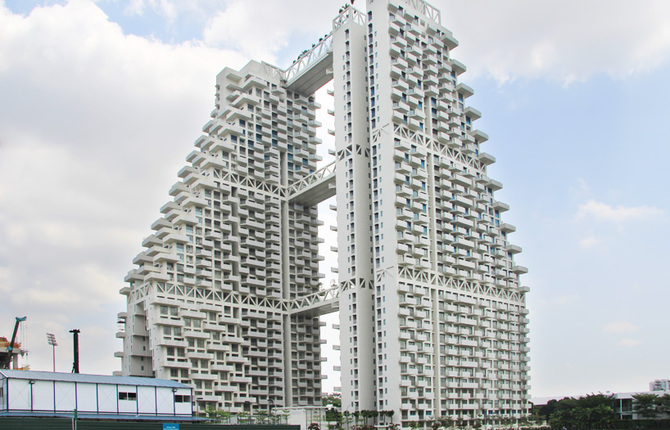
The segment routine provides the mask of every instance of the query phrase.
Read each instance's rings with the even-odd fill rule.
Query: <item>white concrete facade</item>
[[[496,160],[479,148],[489,137],[473,126],[481,114],[465,102],[474,91],[458,80],[465,67],[450,55],[458,43],[440,23],[440,12],[421,0],[367,0],[365,13],[348,6],[333,20],[333,31],[285,71],[253,61],[239,71],[224,69],[217,78],[217,106],[171,193],[175,199],[162,208],[165,216],[152,225],[156,233],[145,240],[146,250],[133,261],[139,266],[127,275],[128,311],[119,315],[125,322],[122,373],[128,375],[153,375],[194,385],[198,409],[208,404],[235,411],[320,404],[320,348],[318,315],[339,308],[343,411],[367,410],[394,411],[394,420],[408,427],[412,421],[426,422],[444,415],[469,422],[519,418],[528,411],[528,312],[519,276],[527,270],[515,264],[512,256],[522,250],[507,239],[515,228],[500,219],[508,207],[493,196],[503,185],[487,176],[485,168]],[[336,291],[325,292],[320,286],[316,203],[334,194],[333,175],[336,179],[339,278]],[[314,91],[333,79],[336,163],[317,171]]]
[[[205,134],[196,141],[196,149],[186,159],[190,163],[179,172],[182,181],[175,184],[170,193],[175,198],[161,209],[165,215],[151,226],[156,232],[143,242],[147,249],[133,260],[139,266],[126,276],[130,286],[120,291],[128,296],[128,311],[119,315],[126,327],[117,335],[124,339],[122,375],[166,377],[194,386],[196,407],[201,411],[208,405],[235,412],[269,409],[271,405],[292,406],[311,405],[321,400],[319,317],[307,312],[293,312],[288,304],[319,290],[320,283],[316,208],[287,198],[287,187],[316,170],[315,103],[313,96],[306,97],[283,88],[278,70],[269,65],[251,62],[240,71],[225,69],[217,76],[217,103],[211,119],[203,128]]]
[[[344,287],[340,296],[343,410],[393,410],[395,419],[406,425],[413,421],[426,422],[444,415],[461,420],[493,423],[503,418],[520,418],[528,411],[528,336],[525,296],[528,289],[519,284],[519,275],[527,270],[515,264],[512,255],[522,250],[507,240],[514,227],[503,223],[500,215],[509,207],[493,197],[502,184],[486,176],[486,167],[496,159],[479,149],[488,136],[473,127],[481,113],[465,104],[472,90],[457,79],[466,68],[450,56],[457,43],[450,31],[440,25],[440,12],[421,0],[391,1],[368,1],[364,20],[349,19],[347,26],[335,32],[333,60],[338,161],[337,172],[339,274]]]

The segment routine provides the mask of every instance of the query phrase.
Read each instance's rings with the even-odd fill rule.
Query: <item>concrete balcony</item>
[[[478,157],[481,163],[487,166],[492,164],[495,163],[496,159],[495,157],[487,153],[483,152],[481,152]]]
[[[494,209],[499,210],[497,211],[503,212],[509,210],[509,205],[505,203],[498,201],[494,201],[492,205]]]
[[[449,50],[456,48],[459,44],[458,40],[454,37],[452,32],[448,30],[445,29],[442,34],[442,42],[447,46]]]
[[[474,95],[474,90],[470,87],[467,85],[463,83],[459,83],[456,87],[456,91],[460,94],[465,98],[467,98],[473,95]]]
[[[470,106],[467,106],[464,110],[464,114],[469,117],[470,117],[471,120],[476,120],[481,118],[481,112],[474,108]]]
[[[515,265],[513,269],[514,273],[519,274],[524,274],[528,272],[528,270],[525,266]]]
[[[153,281],[160,282],[166,282],[170,281],[170,277],[167,273],[153,272],[151,273],[150,273],[144,277],[144,282],[148,283]]]

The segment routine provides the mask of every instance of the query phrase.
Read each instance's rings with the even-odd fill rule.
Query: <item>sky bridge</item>
[[[333,36],[332,32],[323,38],[309,50],[304,51],[299,57],[285,72],[284,76],[287,89],[305,95],[310,95],[333,79],[333,57],[332,46]]]
[[[308,50],[303,51],[300,55],[287,70],[283,72],[283,77],[286,82],[286,88],[304,95],[310,95],[333,79],[333,31],[322,38]],[[351,6],[347,5],[333,21],[333,27],[335,30],[351,20],[363,25],[366,19],[364,14]]]
[[[328,288],[306,296],[301,297],[291,301],[290,305],[291,314],[296,315],[320,316],[339,311],[339,297],[342,290],[341,286],[334,285]]]
[[[310,206],[320,203],[336,195],[336,169],[335,171],[336,162],[334,161],[288,187],[287,192],[289,201]]]

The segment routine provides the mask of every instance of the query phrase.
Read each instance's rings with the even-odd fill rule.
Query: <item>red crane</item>
[[[4,359],[4,362],[0,363],[1,367],[5,369],[9,369],[11,365],[12,355],[17,334],[20,323],[26,320],[28,318],[24,316],[25,317],[15,317],[16,320],[11,340],[7,348],[7,355]]]

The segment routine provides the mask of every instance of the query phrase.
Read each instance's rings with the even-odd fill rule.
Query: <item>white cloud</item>
[[[332,0],[316,2],[308,0],[297,0],[290,2],[283,2],[272,0],[233,0],[207,23],[203,33],[203,40],[210,45],[227,47],[238,50],[255,59],[275,63],[277,59],[277,53],[288,46],[291,38],[296,34],[309,35],[324,35],[331,31],[331,22],[342,2]]]
[[[108,371],[119,366],[111,354],[121,346],[114,338],[116,312],[124,310],[123,300],[117,293],[151,222],[158,217],[158,208],[169,199],[167,191],[213,105],[214,77],[223,66],[239,67],[251,56],[271,63],[293,47],[278,39],[294,40],[301,50],[330,30],[330,21],[343,0],[323,2],[231,1],[226,3],[248,13],[231,17],[203,13],[200,29],[205,27],[206,41],[174,45],[127,35],[91,1],[74,1],[66,5],[39,8],[27,17],[11,14],[0,2],[0,128],[0,305],[0,336],[11,330],[12,315],[28,315],[30,359],[34,369],[50,368],[51,351],[44,340],[44,332],[55,332],[61,344],[59,364],[66,361],[70,328],[82,327],[82,359],[89,353],[87,371]],[[629,14],[622,0],[582,2],[537,2],[514,0],[507,2],[435,2],[443,11],[443,23],[455,31],[463,46],[453,53],[477,74],[493,74],[497,79],[546,78],[569,82],[602,73],[620,76],[641,72],[667,61],[666,2],[643,1],[631,4]],[[593,201],[584,204],[580,216],[613,221],[643,219],[665,213],[654,207],[621,208]],[[180,20],[188,5],[214,12],[206,2],[169,2],[173,12],[156,1],[137,1],[135,15],[159,11],[158,15]],[[565,291],[565,296],[552,298],[562,317],[587,298]],[[539,299],[562,288],[548,289],[550,282],[534,289]],[[622,338],[621,345],[639,346],[640,340]],[[583,245],[594,245],[596,237],[585,237]],[[647,289],[654,283],[639,281]]]
[[[185,10],[189,10],[195,7],[197,8],[197,2],[193,0],[186,2],[175,2],[168,0],[129,0],[124,9],[124,13],[130,16],[142,16],[146,13],[147,9],[151,9],[157,14],[165,19],[168,23],[172,23],[177,19],[178,15]]]
[[[90,341],[82,343],[82,356],[90,353],[91,372],[109,372],[120,364],[111,354],[120,348],[120,341],[114,341],[116,313],[124,309],[124,298],[117,293],[144,236],[150,234],[149,225],[159,216],[158,208],[170,199],[167,192],[213,106],[215,75],[225,66],[241,68],[247,60],[246,54],[194,42],[175,45],[126,34],[92,2],[85,0],[37,8],[26,16],[14,15],[0,3],[0,133],[0,290],[3,294],[0,315],[28,315],[26,340],[31,349],[30,363],[34,369],[51,368],[51,352],[43,338],[45,332],[54,332],[63,346],[68,343],[70,328],[79,327]],[[12,330],[10,317],[0,320],[0,336]],[[137,2],[135,13],[161,4]],[[278,17],[283,13],[272,2],[269,14]],[[283,33],[274,34],[288,37],[291,24],[285,23]],[[327,7],[322,16],[333,17]],[[267,52],[273,56],[281,44]],[[250,53],[256,49],[252,43],[247,46]],[[295,29],[299,18],[292,17]],[[254,42],[262,46],[262,37]]]
[[[144,0],[129,0],[126,5],[124,9],[124,13],[131,16],[142,16],[147,6],[147,2]]]
[[[589,191],[590,193],[590,188],[588,184],[585,179],[581,178],[577,178],[577,184],[572,187],[571,189],[571,193],[577,196],[583,196],[588,195]]]
[[[624,222],[631,220],[651,219],[663,215],[664,211],[658,208],[644,205],[631,207],[619,206],[614,207],[604,203],[593,200],[589,200],[588,202],[579,206],[578,212],[576,218],[579,219],[587,218],[602,221]]]
[[[580,300],[580,296],[577,294],[567,294],[569,295],[565,295],[559,296],[553,299],[554,303],[557,305],[562,306],[572,304],[577,302]]]
[[[616,321],[608,324],[603,327],[603,331],[610,333],[632,333],[638,331],[639,327],[627,321]]]
[[[123,299],[119,294],[125,272],[132,268],[131,259],[139,251],[142,237],[150,234],[149,225],[158,215],[158,208],[169,199],[167,184],[177,179],[176,174],[213,106],[215,75],[224,66],[241,67],[247,60],[243,55],[194,43],[170,45],[125,34],[91,1],[73,1],[63,5],[36,8],[27,16],[14,15],[0,3],[0,106],[0,290],[4,295],[0,308],[0,336],[11,330],[12,315],[27,315],[32,368],[50,368],[51,352],[43,339],[45,330],[54,332],[61,338],[69,336],[64,328],[101,326],[108,335],[87,343],[107,366],[97,371],[108,371],[119,364],[111,355],[119,347],[113,339],[117,312],[123,309]]]
[[[276,52],[288,45],[287,36],[288,28],[281,26],[270,26],[258,23],[256,29],[252,29],[257,11],[255,7],[247,2],[237,1],[232,3],[209,22],[203,33],[205,42],[211,45],[217,45],[230,46],[243,52],[253,58],[257,58],[274,63]],[[260,17],[266,17],[263,13]],[[258,30],[263,27],[263,31]]]
[[[645,0],[634,4],[624,0],[594,0],[585,4],[577,0],[538,2],[530,0],[456,2],[449,0],[433,0],[432,4],[442,11],[442,23],[454,32],[462,44],[452,55],[469,66],[470,75],[490,75],[501,81],[520,78],[547,78],[569,84],[602,73],[617,77],[621,77],[650,70],[666,62],[670,56],[670,3],[660,0]],[[277,61],[277,53],[288,46],[290,38],[296,34],[323,34],[331,30],[331,21],[342,1],[315,2],[306,0],[279,2],[272,0],[232,0],[204,25],[203,39],[207,44],[238,49],[253,58],[273,63]],[[365,9],[365,4],[357,4],[358,9]]]
[[[600,244],[600,240],[593,236],[582,238],[579,242],[580,247],[587,249],[590,249],[595,247]]]
[[[439,0],[430,2],[442,10],[442,23],[452,30],[462,46],[453,54],[469,66],[471,73],[491,75],[500,80],[519,78],[548,78],[568,83],[602,73],[617,77],[643,72],[667,62],[670,55],[670,3],[664,0],[644,0],[636,2],[625,0],[594,0],[586,2],[575,0],[552,1],[514,0],[499,2],[476,0],[465,2]]]
[[[520,78],[536,78],[556,80],[567,84],[605,73],[617,78],[651,70],[667,62],[670,55],[670,3],[664,0],[643,0],[634,3],[627,0],[592,0],[586,3],[577,0],[551,1],[515,0],[496,2],[481,0],[462,2],[450,0],[432,0],[431,4],[442,10],[442,24],[452,30],[461,43],[453,56],[468,65],[471,75],[490,75],[501,81]],[[170,22],[181,20],[188,23],[188,27],[199,26],[203,28],[202,40],[209,45],[235,49],[254,59],[275,63],[279,52],[297,35],[308,35],[307,40],[330,31],[332,19],[344,0],[324,0],[317,2],[306,0],[230,0],[223,3],[215,0],[196,0],[185,2],[170,0],[132,0],[125,8],[130,15],[145,15],[149,9]],[[356,6],[362,10],[366,6],[360,0]]]
[[[628,338],[624,338],[619,341],[619,345],[626,347],[633,347],[641,345],[641,341],[637,339]]]
[[[603,326],[603,331],[607,333],[620,334],[636,333],[641,328],[628,321],[614,321]],[[634,347],[640,345],[642,343],[639,339],[631,338],[622,338],[618,340],[618,345],[626,347]]]
[[[222,3],[226,3],[219,0],[193,0],[185,1],[163,0],[127,0],[124,10],[125,14],[133,16],[142,16],[149,10],[153,11],[158,15],[163,17],[170,22],[184,15],[193,14],[204,16],[210,11],[221,7]],[[96,0],[102,2],[114,2],[118,0]]]

